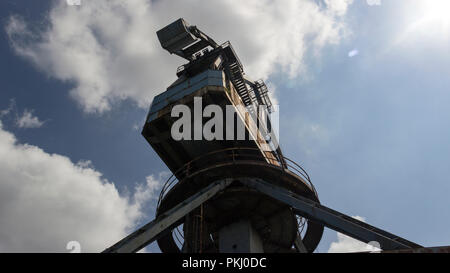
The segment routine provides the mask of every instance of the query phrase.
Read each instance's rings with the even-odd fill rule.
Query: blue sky
[[[151,8],[162,12],[151,18],[146,40],[154,46],[156,37],[153,31],[179,17],[185,17],[193,24],[214,31],[209,33],[220,41],[231,40],[244,64],[253,73],[271,83],[280,107],[280,143],[286,156],[300,163],[309,173],[323,204],[352,216],[361,216],[369,223],[426,246],[450,245],[450,202],[449,198],[450,126],[450,27],[440,10],[450,11],[450,6],[441,1],[439,10],[425,1],[381,1],[379,5],[370,5],[365,1],[342,1],[345,11],[338,6],[319,16],[312,11],[304,20],[314,18],[321,24],[343,25],[331,34],[318,27],[318,32],[326,37],[327,42],[321,42],[311,29],[297,39],[256,44],[258,40],[250,42],[249,33],[235,33],[225,26],[207,26],[208,18],[202,17],[210,8],[176,11],[158,1]],[[151,81],[142,83],[148,90],[133,92],[143,86],[130,86],[130,93],[116,93],[105,87],[108,107],[103,109],[93,107],[72,93],[86,79],[68,69],[64,75],[53,72],[58,65],[44,66],[43,62],[53,56],[46,51],[39,51],[39,40],[26,41],[18,46],[13,43],[18,40],[6,31],[13,15],[28,23],[28,29],[42,38],[49,23],[69,16],[49,16],[49,11],[68,8],[54,1],[1,1],[0,8],[2,31],[0,38],[0,110],[8,109],[13,99],[15,107],[1,118],[3,130],[15,136],[19,144],[26,143],[40,148],[46,153],[66,156],[73,163],[90,160],[90,166],[114,185],[122,196],[129,195],[151,175],[156,178],[167,169],[140,133],[150,100],[175,78],[175,69],[183,62],[157,46],[150,54],[163,55],[164,64],[150,57],[153,62],[142,65],[150,75],[162,70],[168,76],[159,82]],[[19,128],[17,120],[27,109],[44,124],[38,128]],[[262,33],[263,38],[281,39],[285,36],[272,36],[290,26],[282,24],[307,24],[299,16],[274,26],[274,32]],[[327,230],[317,251],[328,252],[331,243],[337,241],[336,232]],[[151,199],[141,208],[143,215],[137,222],[142,223],[152,218],[155,200]],[[20,47],[39,54],[39,64],[17,52]],[[230,16],[248,16],[244,7],[242,12],[229,11]],[[261,7],[261,16],[270,14],[272,10]],[[316,3],[324,9],[326,2],[299,1],[307,3]],[[278,48],[292,55],[273,54]],[[116,85],[128,87],[126,78]],[[243,22],[258,21],[250,15]],[[12,249],[27,251],[23,244]],[[150,251],[157,251],[157,246],[150,246]],[[253,51],[262,54],[251,57]],[[272,64],[267,69],[262,63]]]

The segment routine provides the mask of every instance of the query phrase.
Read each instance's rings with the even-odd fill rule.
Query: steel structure
[[[327,227],[367,243],[373,241],[378,242],[383,250],[392,251],[417,249],[421,246],[329,208],[321,204],[316,191],[306,171],[299,165],[283,155],[274,138],[267,140],[267,132],[261,130],[249,140],[189,140],[175,141],[170,134],[174,121],[170,114],[172,108],[178,104],[195,106],[195,98],[202,98],[206,105],[215,104],[225,107],[230,105],[236,108],[236,117],[249,134],[251,125],[262,121],[256,113],[259,105],[266,105],[267,115],[273,110],[265,83],[261,80],[251,81],[244,73],[242,64],[229,42],[220,45],[196,27],[188,25],[182,18],[157,32],[162,48],[185,59],[189,62],[177,69],[177,80],[153,100],[142,134],[173,173],[163,186],[157,205],[156,218],[103,252],[136,252],[156,240],[162,252],[200,252],[204,253],[223,252],[313,252],[319,244],[324,228]],[[235,134],[236,126],[223,128],[229,133]],[[262,149],[264,144],[272,145],[273,150]]]

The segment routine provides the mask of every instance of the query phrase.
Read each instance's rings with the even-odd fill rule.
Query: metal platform
[[[236,147],[254,148],[253,153],[260,155],[263,160],[271,160],[276,164],[279,151],[265,151],[262,146],[272,145],[266,141],[265,133],[262,129],[252,133],[252,128],[256,128],[257,118],[249,112],[231,82],[227,81],[223,72],[215,70],[207,70],[194,77],[171,86],[163,93],[155,97],[148,114],[142,133],[148,142],[173,173],[193,159],[213,151]],[[235,112],[233,126],[225,122],[223,129],[224,139],[211,141],[205,140],[174,140],[171,135],[171,129],[176,119],[170,116],[173,107],[180,104],[188,106],[194,114],[195,98],[202,98],[201,112],[208,105],[214,104],[220,106],[223,112],[226,113],[226,107],[232,106]],[[228,140],[226,136],[230,133],[234,136],[238,126],[245,129],[245,139],[241,140],[234,138]],[[191,118],[191,128],[194,128],[197,116]],[[205,122],[201,118],[200,122]]]
[[[382,249],[387,250],[416,249],[422,246],[331,209],[320,204],[313,187],[308,180],[308,176],[300,169],[298,174],[295,173],[298,165],[292,164],[295,168],[287,169],[258,160],[254,160],[236,149],[231,149],[224,152],[235,160],[230,161],[218,162],[206,168],[196,168],[194,164],[185,166],[183,171],[187,173],[184,179],[172,186],[166,186],[162,193],[156,219],[106,250],[104,252],[132,252],[137,251],[149,243],[157,239],[161,250],[165,252],[180,252],[181,250],[174,240],[174,235],[178,226],[182,225],[187,215],[196,208],[211,203],[218,205],[217,200],[227,200],[226,195],[235,195],[247,188],[250,193],[260,197],[264,196],[262,203],[278,206],[280,214],[284,206],[292,208],[292,212],[307,219],[307,227],[305,232],[296,238],[288,237],[285,242],[292,242],[292,249],[299,251],[303,248],[306,252],[313,252],[319,243],[325,226],[367,243],[373,241],[379,242]],[[234,205],[244,211],[249,207],[242,203],[249,195],[240,198],[237,194],[238,203]],[[279,251],[286,252],[285,247],[265,245],[265,250]],[[273,210],[267,209],[263,212],[275,215]],[[275,236],[275,241],[285,241],[280,237]],[[262,218],[270,219],[269,215],[263,214]],[[253,219],[247,215],[242,219]],[[290,219],[286,214],[282,219]],[[230,221],[236,223],[237,218]],[[282,224],[274,227],[284,227]],[[252,206],[253,211],[258,207]],[[264,175],[260,174],[264,168]],[[211,239],[214,244],[214,235]]]

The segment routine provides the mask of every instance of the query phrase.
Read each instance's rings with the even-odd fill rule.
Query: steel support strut
[[[419,248],[422,246],[375,227],[331,209],[311,200],[295,194],[287,190],[273,185],[259,179],[247,179],[240,182],[292,207],[295,213],[310,220],[318,222],[334,230],[364,242],[368,243],[372,241],[378,242],[382,250],[408,249],[411,248]]]
[[[166,231],[171,229],[177,222],[193,210],[208,200],[231,184],[231,179],[222,180],[216,181],[171,209],[161,215],[156,219],[150,222],[115,244],[109,248],[103,251],[103,253],[127,253],[136,252],[143,248],[157,239],[157,237]]]
[[[268,183],[260,179],[242,179],[239,181],[245,185],[284,203],[292,208],[295,213],[310,220],[320,223],[327,227],[361,241],[367,243],[374,241],[379,243],[382,250],[392,250],[422,248],[422,246],[380,229],[329,208],[309,199],[295,194],[287,190]],[[155,240],[164,233],[172,229],[178,221],[199,206],[230,185],[232,181],[231,178],[214,182],[205,188],[176,206],[169,210],[109,248],[103,251],[105,253],[123,253],[136,252],[143,248]],[[300,237],[296,238],[295,246],[299,252],[304,252],[305,248]]]
[[[294,246],[297,252],[302,253],[308,253],[308,251],[303,243],[302,239],[300,235],[301,234],[298,234],[295,239],[294,244]]]

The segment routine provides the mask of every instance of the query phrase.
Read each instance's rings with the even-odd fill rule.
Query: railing
[[[184,178],[195,172],[203,170],[216,164],[222,163],[242,161],[247,161],[253,159],[259,163],[265,163],[268,165],[277,167],[285,171],[287,170],[303,178],[309,185],[313,192],[317,195],[314,185],[313,185],[309,176],[305,170],[298,164],[292,160],[283,156],[284,162],[284,169],[280,158],[273,156],[269,157],[265,153],[261,153],[259,149],[255,148],[229,148],[227,149],[219,150],[204,154],[194,159],[186,164],[171,175],[164,184],[160,193],[157,205],[157,210],[159,210],[160,205],[166,194],[177,182],[179,177]],[[204,164],[198,164],[202,167],[195,166],[201,161],[207,162]],[[269,163],[271,162],[276,162],[277,164]]]
[[[185,67],[185,65],[182,65],[178,67],[176,71],[176,75],[177,75],[183,71],[184,71]]]

